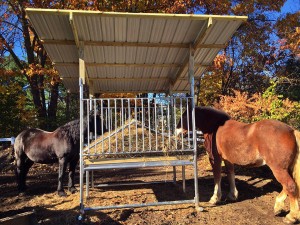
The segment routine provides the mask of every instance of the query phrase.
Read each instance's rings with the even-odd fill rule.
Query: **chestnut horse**
[[[57,162],[59,163],[58,178],[58,186],[57,191],[60,196],[65,196],[63,185],[63,181],[67,165],[69,165],[69,180],[68,184],[69,190],[73,194],[76,190],[74,183],[74,175],[76,166],[79,160],[80,142],[80,120],[78,119],[66,124],[56,129],[55,131],[51,132],[44,131],[40,129],[34,128],[27,129],[23,131],[16,137],[14,145],[14,154],[16,166],[16,173],[18,188],[18,192],[23,193],[26,188],[26,177],[29,170],[33,163],[50,164]],[[99,115],[95,116],[90,115],[88,122],[86,117],[83,123],[84,139],[87,140],[88,128],[90,132],[96,132],[99,136],[102,132],[101,123]]]
[[[300,215],[298,202],[300,183],[300,158],[299,154],[300,140],[300,132],[281,122],[274,120],[264,120],[250,124],[243,123],[233,120],[224,112],[208,107],[195,107],[195,124],[196,128],[202,131],[206,137],[205,144],[206,149],[211,147],[210,159],[213,169],[215,186],[214,193],[209,202],[216,205],[221,199],[221,163],[223,159],[228,173],[230,191],[227,197],[231,200],[237,200],[238,194],[235,183],[234,164],[251,166],[256,167],[264,165],[268,165],[276,178],[283,188],[281,192],[276,198],[274,209],[275,215],[279,214],[283,211],[285,198],[289,196],[290,207],[290,211],[283,220],[287,223],[293,223],[300,220]],[[191,115],[191,110],[188,117],[186,110],[182,115],[177,127],[177,133],[184,132],[191,126]]]

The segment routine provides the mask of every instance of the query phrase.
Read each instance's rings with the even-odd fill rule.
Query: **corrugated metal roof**
[[[73,92],[78,92],[79,63],[78,42],[83,43],[87,81],[93,81],[93,88],[95,93],[112,92],[165,92],[169,91],[178,92],[189,92],[188,71],[188,61],[190,44],[195,50],[195,78],[199,77],[212,62],[219,50],[223,48],[240,25],[248,17],[180,14],[148,14],[118,13],[74,10],[28,9],[27,13],[32,24],[44,44],[45,48],[61,77],[66,88]]]

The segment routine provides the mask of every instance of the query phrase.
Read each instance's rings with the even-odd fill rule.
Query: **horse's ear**
[[[93,110],[89,111],[89,116],[99,115],[99,111],[97,109],[96,112],[93,108]]]

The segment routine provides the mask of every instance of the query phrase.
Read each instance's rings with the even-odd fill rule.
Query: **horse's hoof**
[[[66,197],[67,196],[65,192],[63,191],[58,191],[58,195],[61,197]]]
[[[23,197],[27,194],[24,192],[19,192],[18,196],[21,197]]]
[[[209,202],[209,204],[213,205],[213,206],[217,205],[217,204],[219,201],[218,202],[217,198],[212,197]]]
[[[229,193],[226,197],[226,201],[231,202],[235,202],[239,199],[238,198],[237,194],[233,195],[235,194]]]
[[[72,195],[73,194],[77,192],[77,189],[75,187],[71,187],[70,189],[69,187],[69,193],[70,191]]]
[[[296,221],[297,220],[288,214],[287,216],[283,218],[283,222],[286,224],[294,224]]]
[[[277,216],[281,216],[284,212],[284,210],[282,209],[277,209],[279,210],[274,210],[274,215]]]

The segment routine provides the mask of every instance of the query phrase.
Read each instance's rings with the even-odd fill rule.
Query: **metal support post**
[[[80,211],[83,215],[84,211],[83,198],[83,178],[84,174],[83,153],[83,146],[84,142],[83,131],[83,83],[81,78],[79,78],[80,94],[80,132],[80,170]]]
[[[86,171],[86,197],[90,196],[89,195],[89,178],[90,180],[89,175],[89,171]]]
[[[83,154],[84,136],[83,127],[84,111],[84,96],[83,98],[84,93],[85,73],[84,51],[84,47],[82,43],[80,44],[79,53],[79,87],[80,111],[80,160],[80,211],[83,215],[84,211],[83,196],[83,189],[84,181],[83,183],[84,175],[84,169]]]
[[[194,88],[194,55],[195,49],[190,44],[189,55],[189,72],[188,70],[189,77],[191,101],[192,118],[193,124],[192,122],[193,139],[194,159],[194,176],[195,196],[195,204],[196,210],[201,211],[201,209],[199,206],[199,194],[198,181],[197,152],[197,142],[196,137],[195,118],[195,113]]]

